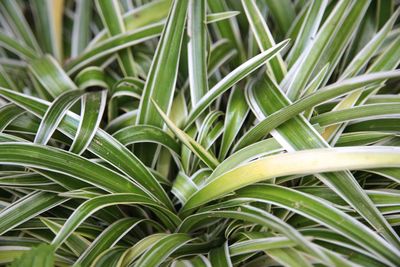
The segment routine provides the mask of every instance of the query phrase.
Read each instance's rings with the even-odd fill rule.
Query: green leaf
[[[258,252],[272,249],[281,248],[292,247],[296,245],[296,243],[289,239],[285,237],[270,237],[266,238],[257,238],[239,242],[237,242],[229,246],[230,255],[235,256],[254,252]]]
[[[377,234],[350,216],[323,202],[306,194],[298,192],[292,189],[271,185],[253,185],[246,188],[242,189],[237,193],[239,197],[261,200],[270,203],[280,206],[300,214],[312,220],[316,220],[321,223],[335,230],[356,242],[378,257],[382,262],[388,261],[394,263],[400,259],[400,255],[397,249],[385,241]]]
[[[247,266],[396,266],[400,260],[400,240],[397,231],[400,224],[400,110],[399,79],[400,49],[399,9],[397,1],[345,0],[119,0],[58,0],[1,0],[0,8],[0,266],[20,260],[16,265],[45,265],[32,258],[22,260],[23,254],[42,244],[51,244],[48,254],[54,266],[170,266],[174,267]]]
[[[66,65],[66,69],[68,74],[73,74],[85,67],[89,65],[93,64],[99,60],[102,60],[111,55],[126,48],[139,44],[150,39],[158,36],[161,32],[163,28],[161,24],[155,24],[147,27],[141,28],[131,32],[122,33],[115,36],[97,44],[89,49],[87,49],[76,58],[70,62]]]
[[[230,257],[229,248],[227,242],[225,242],[224,245],[218,248],[216,248],[210,251],[209,255],[210,261],[211,264],[215,266],[228,267],[229,267],[233,266],[231,262]]]
[[[154,243],[137,261],[134,266],[146,266],[153,267],[159,266],[159,264],[163,262],[168,256],[180,247],[191,241],[191,237],[186,234],[174,233],[176,234],[170,234],[162,238]]]
[[[234,59],[235,65],[239,65],[241,63],[245,61],[245,51],[244,46],[242,40],[241,34],[238,30],[238,26],[237,22],[233,19],[228,19],[230,20],[225,20],[217,22],[215,24],[216,31],[218,35],[224,39],[228,39],[230,43],[234,45],[234,46],[237,51],[237,55]],[[211,12],[215,13],[226,12],[228,8],[225,0],[217,0],[213,1],[208,1],[208,6]]]
[[[210,14],[207,15],[206,18],[208,24],[232,18],[240,14],[240,12],[236,11],[224,11],[226,12],[221,12]]]
[[[66,244],[76,256],[78,256],[85,251],[88,247],[90,243],[90,242],[77,233],[72,234],[66,241]],[[49,219],[44,218],[40,218],[43,223],[55,234],[57,234],[60,230],[62,226],[62,225],[59,224]]]
[[[123,20],[126,31],[134,31],[140,28],[149,26],[150,25],[161,21],[167,17],[169,9],[171,5],[172,0],[156,0],[143,5],[139,8],[135,8],[123,14]],[[103,42],[106,38],[106,30],[104,29],[97,34],[93,39],[89,45],[89,47],[95,46],[99,42]]]
[[[210,148],[215,140],[221,134],[223,129],[222,124],[219,119],[224,113],[217,111],[213,111],[206,115],[202,123],[197,132],[196,141],[199,144],[206,150],[210,152],[211,156],[214,157],[214,155]],[[198,159],[195,159],[191,161],[192,169],[198,165]]]
[[[341,81],[320,89],[314,93],[308,95],[296,101],[292,104],[282,108],[264,119],[244,135],[242,137],[235,148],[239,149],[251,143],[259,140],[280,125],[284,123],[308,108],[311,108],[317,105],[363,87],[390,78],[394,78],[400,76],[400,72],[396,71],[390,72],[374,73],[372,74],[362,75],[346,80]],[[315,123],[319,122],[316,118],[310,122]]]
[[[395,134],[391,133],[376,131],[368,131],[364,132],[343,133],[336,143],[336,146],[354,146],[369,145],[385,139],[390,138],[395,136]]]
[[[337,30],[336,36],[331,42],[328,49],[324,52],[324,56],[320,59],[316,68],[318,70],[324,66],[329,63],[328,77],[326,77],[326,81],[333,71],[333,68],[336,67],[340,59],[345,51],[347,46],[353,37],[355,31],[359,28],[363,18],[367,15],[367,11],[370,4],[370,0],[361,0],[363,1],[358,1],[353,4],[345,19],[346,23],[343,23],[339,30]]]
[[[31,0],[30,3],[32,6],[34,19],[35,23],[36,33],[39,37],[38,40],[43,49],[44,52],[50,53],[59,61],[61,61],[63,57],[62,46],[62,29],[63,13],[64,5],[63,1],[40,0],[36,1]]]
[[[329,66],[329,64],[327,64],[316,76],[308,85],[306,89],[303,91],[305,91],[303,97],[307,96],[317,91],[323,82],[323,80],[326,76]],[[312,116],[314,111],[314,107],[311,108],[306,110],[305,110],[304,114],[303,114],[305,118],[309,120],[311,116]]]
[[[391,17],[380,31],[375,35],[373,39],[369,41],[367,45],[358,53],[350,63],[345,70],[341,75],[341,78],[345,78],[355,74],[361,70],[368,62],[373,56],[377,50],[382,44],[384,40],[389,33],[392,28],[394,23],[398,16],[400,12],[398,9],[395,14]]]
[[[6,72],[3,67],[0,66],[0,86],[3,87],[11,89],[15,91],[20,91],[20,90],[16,85],[14,82]]]
[[[46,55],[46,56],[32,60],[29,66],[30,70],[40,83],[53,98],[57,97],[63,93],[77,88],[75,84],[72,81],[66,74],[59,64],[55,60],[52,56]]]
[[[60,149],[25,143],[1,143],[0,162],[4,164],[20,165],[26,167],[30,167],[57,172],[68,175],[89,183],[110,192],[127,192],[138,193],[144,195],[148,195],[139,186],[127,178],[105,167],[69,152],[64,151]],[[98,175],[102,177],[102,179],[97,179]],[[68,165],[64,164],[68,161]],[[85,168],[80,167],[85,165]]]
[[[204,212],[200,212],[194,215],[187,217],[182,223],[179,228],[179,231],[189,231],[194,228],[200,223],[204,223],[204,220],[208,220],[213,217],[220,218],[227,218],[246,221],[247,222],[255,223],[284,235],[295,242],[299,246],[312,255],[325,262],[329,262],[325,255],[319,250],[309,241],[296,230],[273,215],[261,209],[242,204],[237,211],[225,210],[220,211],[221,207],[219,207],[215,210]]]
[[[125,26],[123,22],[122,16],[119,4],[116,0],[96,0],[97,8],[100,14],[100,16],[109,36],[114,36],[125,32]],[[124,75],[127,76],[136,76],[137,72],[131,49],[127,48],[118,52],[118,61]]]
[[[240,88],[235,88],[231,93],[228,103],[224,124],[224,129],[222,141],[219,154],[219,159],[222,160],[225,158],[235,138],[242,127],[248,113],[249,108],[245,100],[244,91]]]
[[[394,22],[398,16],[400,11],[398,10],[385,25],[380,31],[355,57],[350,63],[341,76],[342,77],[346,77],[356,73],[360,71],[368,62],[372,58],[376,51],[383,42],[392,27]],[[334,110],[339,110],[348,107],[352,107],[360,99],[362,95],[366,96],[360,92],[355,92],[350,95],[341,101],[335,106]],[[375,62],[369,69],[370,71],[374,71],[395,68],[396,63],[387,60],[387,55],[383,54],[380,59]],[[327,128],[323,136],[327,136],[329,139],[343,127],[343,125],[334,125]],[[384,62],[389,66],[382,65],[380,64]],[[388,52],[391,54],[393,51]],[[371,89],[368,90],[370,93]]]
[[[320,1],[311,1],[306,13],[298,35],[288,56],[288,64],[291,68],[293,64],[297,60],[304,50],[312,41],[315,37],[322,19],[323,15],[328,3],[329,2],[325,0]]]
[[[157,213],[165,223],[169,223],[168,227],[172,226],[180,221],[179,218],[172,213],[167,210],[162,208],[155,202],[149,198],[138,194],[130,193],[132,194],[115,194],[105,195],[93,198],[88,200],[78,207],[68,219],[65,223],[52,242],[52,245],[57,248],[66,240],[80,224],[92,214],[99,210],[108,206],[111,206],[119,204],[140,204],[145,205],[150,207],[153,206],[155,210],[160,210]]]
[[[23,114],[23,110],[17,107],[16,105],[12,104],[8,104],[1,107],[0,108],[0,131],[3,131],[13,120]]]
[[[265,51],[270,48],[275,46],[275,42],[269,29],[263,17],[254,0],[242,0],[243,6],[250,25],[260,50]],[[267,68],[272,77],[278,82],[279,82],[283,79],[287,72],[285,64],[280,54],[278,52],[277,55],[268,62],[267,63]],[[280,5],[275,5],[270,1],[268,5],[272,4],[274,9],[279,9]],[[281,2],[284,5],[288,4],[285,0]],[[286,13],[286,16],[291,15]],[[278,17],[282,17],[279,14]],[[285,11],[288,12],[288,10]]]
[[[74,266],[81,266],[79,265],[85,266],[89,265],[97,256],[108,248],[112,247],[126,234],[133,228],[137,226],[137,225],[145,220],[141,220],[132,218],[122,218],[112,224],[99,235],[92,243],[88,248],[78,259],[74,264]]]
[[[320,29],[314,41],[307,47],[294,65],[290,70],[282,82],[282,88],[287,92],[289,99],[296,100],[306,85],[316,65],[329,45],[331,40],[335,38],[335,31],[343,25],[345,17],[352,1],[344,0],[338,2],[334,9],[330,14],[323,25]],[[362,4],[366,1],[358,1]]]
[[[36,136],[34,142],[38,144],[42,144],[44,145],[50,140],[51,136],[56,129],[63,118],[65,114],[72,106],[82,95],[86,93],[86,90],[74,90],[72,91],[68,91],[64,93],[57,97],[47,111],[43,118],[41,122]]]
[[[169,16],[166,23],[151,66],[146,82],[140,103],[138,119],[138,124],[146,124],[161,127],[164,125],[161,117],[152,105],[151,98],[158,104],[163,112],[168,113],[170,109],[174,92],[180,53],[188,4],[188,0],[175,1],[171,8]]]
[[[69,150],[74,153],[79,154],[86,150],[93,138],[100,124],[104,110],[106,105],[107,91],[105,90],[101,90],[98,92],[93,92],[93,89],[89,89],[90,93],[83,95],[82,102],[82,107],[80,124],[78,128],[76,136]]]
[[[92,264],[94,266],[116,266],[117,263],[120,257],[123,255],[125,248],[123,247],[117,246],[119,247],[110,248],[106,250],[97,257]]]
[[[265,251],[267,255],[268,255],[276,261],[284,266],[306,266],[310,267],[313,266],[298,250],[290,248],[286,248],[282,249],[273,249]]]
[[[287,45],[288,41],[284,41],[269,49],[250,59],[241,65],[231,72],[226,76],[207,92],[192,109],[186,121],[186,129],[190,126],[205,109],[217,98],[231,87],[254,71],[267,61],[276,55],[281,50]]]
[[[12,38],[2,31],[0,31],[0,46],[9,50],[17,55],[22,58],[28,59],[32,59],[37,58],[37,55],[34,50],[27,46],[18,42],[18,41]]]
[[[145,185],[149,190],[148,192],[151,196],[154,193],[163,199],[162,203],[170,207],[171,207],[171,203],[165,192],[155,178],[143,164],[121,144],[106,133],[99,129],[93,138],[93,142],[91,142],[88,149],[101,157],[106,159],[107,161],[121,169],[124,173],[128,174],[128,183],[132,183],[133,176],[138,180],[141,185]],[[22,107],[32,112],[37,116],[42,117],[49,106],[49,102],[38,101],[34,98],[25,96],[11,91],[0,88],[0,94],[12,100]],[[79,119],[71,113],[67,113],[66,116],[60,125],[61,131],[72,139],[75,135],[78,127]]]
[[[206,55],[207,49],[207,31],[205,23],[206,13],[206,0],[200,0],[194,1],[192,0],[189,5],[188,20],[188,34],[189,38],[188,47],[188,59],[189,81],[191,101],[192,105],[194,105],[208,92],[207,69]]]
[[[374,206],[352,174],[346,170],[342,172],[318,174],[316,177],[329,186],[344,199],[366,220],[376,229],[385,229],[382,234],[396,246],[400,246],[399,238],[394,233],[392,228]],[[282,146],[290,151],[317,148],[328,148],[330,147],[326,142],[306,120],[301,116],[297,116],[278,127],[272,134]],[[276,84],[266,76],[261,83],[253,87],[251,99],[254,112],[261,118],[291,104]]]
[[[178,128],[174,124],[154,101],[153,103],[157,111],[160,115],[167,125],[180,141],[186,146],[195,154],[208,166],[212,169],[214,169],[219,163],[219,161],[203,147],[198,143],[191,137],[183,131]]]
[[[237,53],[235,49],[233,49],[231,44],[230,44],[228,40],[224,39],[222,39],[211,45],[210,53],[208,56],[208,77],[210,77],[226,62],[232,59],[236,54]]]
[[[237,167],[254,159],[271,154],[274,154],[285,151],[272,137],[268,139],[257,142],[245,147],[242,149],[236,152],[226,159],[220,163],[210,176],[208,178],[209,181],[216,177]]]
[[[81,1],[76,1],[76,6],[75,10],[73,27],[71,37],[71,57],[73,58],[77,56],[84,51],[89,42],[91,33],[90,28],[90,24],[92,17],[92,1],[85,1],[79,0]]]
[[[282,35],[285,35],[288,31],[293,20],[294,20],[295,14],[294,7],[291,1],[287,0],[283,0],[278,2],[271,0],[267,0],[266,2],[276,23],[277,24]]]
[[[390,117],[390,115],[396,115],[400,113],[399,104],[374,104],[368,105],[360,106],[348,109],[339,110],[326,113],[313,117],[311,120],[312,123],[317,123],[323,126],[359,119],[371,117],[375,118],[380,117],[387,115]]]
[[[166,133],[161,129],[153,126],[141,125],[132,126],[126,127],[120,130],[113,134],[113,137],[126,146],[135,143],[150,142],[162,145],[167,148],[171,151],[178,155],[179,155],[180,151],[180,146],[170,135]]]
[[[276,177],[291,175],[303,175],[312,173],[329,172],[350,169],[360,169],[390,167],[397,167],[400,163],[400,159],[396,155],[400,153],[395,147],[347,147],[345,148],[337,148],[313,149],[295,152],[273,155],[245,164],[222,174],[212,180],[199,189],[188,201],[185,205],[182,212],[187,211],[215,199],[220,198],[230,192],[251,184]]]
[[[57,196],[57,194],[45,192],[34,192],[29,194],[10,205],[5,209],[1,210],[0,215],[0,234],[2,234],[29,220],[37,215],[42,213],[66,201],[66,199]]]
[[[140,240],[133,246],[125,251],[118,262],[122,264],[122,266],[126,266],[131,265],[132,262],[147,250],[154,244],[164,238],[168,236],[168,234],[164,233],[157,233],[148,236]]]
[[[52,247],[52,246],[45,244],[40,244],[40,245],[36,247],[31,249],[20,256],[20,257],[13,261],[10,267],[33,267],[37,266],[48,267],[52,267],[54,266],[55,258],[54,251]]]
[[[182,172],[179,172],[174,181],[173,188],[172,186],[171,192],[178,198],[181,203],[185,203],[190,196],[195,192],[199,189],[198,188],[195,182],[189,177]]]
[[[12,24],[12,28],[17,36],[19,36],[23,40],[26,45],[33,49],[40,54],[41,50],[33,33],[28,24],[18,3],[14,1],[10,0],[2,1],[0,6],[3,14],[7,19],[8,23]]]

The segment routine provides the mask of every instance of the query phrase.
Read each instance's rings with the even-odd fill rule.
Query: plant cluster
[[[391,0],[113,0],[0,0],[0,265],[43,267],[58,266],[174,266],[397,266],[400,262],[400,85],[400,37],[398,1]]]

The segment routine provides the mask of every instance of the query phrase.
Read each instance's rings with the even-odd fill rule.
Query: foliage
[[[0,264],[15,266],[371,266],[397,266],[400,261],[400,107],[399,67],[400,60],[399,10],[395,0],[278,0],[152,0],[66,0],[62,1],[40,0],[23,1],[1,0],[0,9]]]

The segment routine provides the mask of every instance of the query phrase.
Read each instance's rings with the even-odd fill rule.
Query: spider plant
[[[0,8],[0,265],[21,266],[219,266],[397,266],[400,262],[400,88],[399,84],[400,42],[398,0],[358,0],[119,0],[1,0]]]

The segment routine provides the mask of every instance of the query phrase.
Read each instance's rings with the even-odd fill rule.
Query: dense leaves
[[[400,55],[399,6],[396,0],[264,0],[62,0],[2,0],[0,7],[0,265],[35,267],[40,266],[313,266],[396,266],[400,263],[400,160]]]

